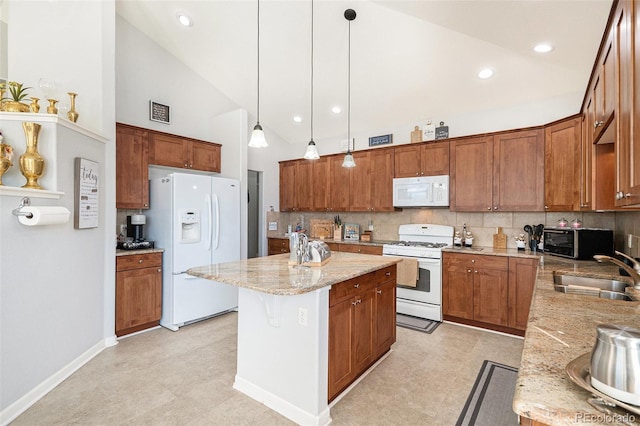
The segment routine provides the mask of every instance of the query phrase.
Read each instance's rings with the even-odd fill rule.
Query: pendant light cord
[[[314,66],[314,13],[313,0],[311,0],[311,105],[310,112],[311,110],[310,125],[310,140],[313,141],[313,121],[314,117],[313,113],[314,99]]]
[[[349,20],[348,29],[348,142],[347,140],[348,153],[350,153],[351,142],[350,129],[350,105],[351,91],[350,87],[351,83],[351,37],[350,32],[351,20]]]
[[[257,124],[259,124],[260,110],[260,0],[258,0],[257,5]]]

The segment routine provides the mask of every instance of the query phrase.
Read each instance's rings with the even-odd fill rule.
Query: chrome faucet
[[[604,255],[594,255],[593,258],[599,262],[609,261],[609,262],[613,263],[622,268],[626,271],[633,280],[634,284],[634,288],[640,289],[640,273],[639,273],[631,267],[625,263],[613,257],[608,256]]]

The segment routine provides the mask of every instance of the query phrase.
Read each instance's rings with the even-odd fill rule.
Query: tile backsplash
[[[533,225],[541,224],[554,227],[561,218],[571,221],[577,218],[582,221],[584,227],[616,229],[616,246],[619,247],[618,227],[624,232],[630,228],[635,235],[640,235],[640,212],[626,212],[622,213],[606,212],[557,212],[549,213],[541,212],[475,213],[453,212],[448,209],[405,209],[401,211],[385,213],[353,213],[345,212],[339,213],[342,223],[354,223],[360,225],[361,230],[367,230],[370,220],[373,224],[373,240],[398,240],[398,225],[410,223],[428,223],[454,226],[456,231],[461,231],[465,223],[474,237],[474,245],[489,247],[493,245],[493,236],[500,226],[507,237],[507,248],[516,248],[515,237],[524,232],[523,227],[528,224]],[[310,232],[310,219],[332,220],[337,213],[306,213],[268,212],[267,222],[277,222],[277,231],[267,231],[267,237],[283,237],[289,224],[294,228],[299,223]]]

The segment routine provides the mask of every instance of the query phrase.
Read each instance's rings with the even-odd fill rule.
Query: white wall
[[[115,8],[113,1],[91,2],[4,0],[8,28],[8,77],[32,87],[31,95],[38,96],[38,81],[41,76],[55,80],[64,93],[70,90],[78,92],[79,124],[110,139],[107,144],[75,137],[73,132],[62,130],[56,158],[44,159],[58,164],[58,189],[66,194],[59,200],[32,199],[34,205],[63,205],[73,211],[73,161],[75,157],[84,157],[100,163],[100,221],[98,229],[73,230],[73,221],[61,226],[29,228],[20,225],[10,211],[17,206],[20,197],[0,195],[0,248],[2,255],[0,261],[0,349],[0,407],[4,422],[8,407],[44,382],[97,344],[104,344],[113,337],[114,251],[112,224],[115,214],[113,193],[115,166],[111,159],[113,154],[114,115],[113,106],[114,60],[112,54],[115,36],[114,16]],[[24,144],[24,135],[11,135],[14,142]]]

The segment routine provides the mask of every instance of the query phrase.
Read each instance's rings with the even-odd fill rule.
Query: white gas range
[[[442,322],[442,248],[453,246],[454,229],[452,226],[428,224],[408,224],[399,226],[399,243],[383,244],[383,256],[392,256],[412,258],[416,258],[418,267],[417,283],[416,287],[409,287],[398,284],[397,291],[397,312],[403,314]]]

